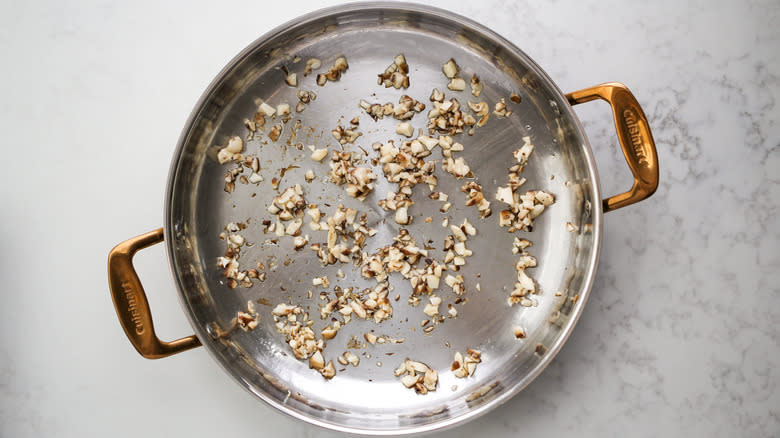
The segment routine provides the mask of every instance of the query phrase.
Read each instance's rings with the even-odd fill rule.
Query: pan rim
[[[537,378],[557,355],[571,334],[582,313],[593,285],[597,268],[601,244],[603,214],[599,179],[592,149],[580,121],[557,85],[536,62],[514,44],[488,28],[464,16],[442,9],[421,4],[401,2],[352,2],[311,12],[288,21],[263,34],[248,45],[221,69],[199,98],[188,118],[177,142],[169,172],[164,209],[164,233],[166,253],[182,308],[195,333],[211,356],[229,376],[245,389],[279,411],[289,416],[326,429],[346,433],[377,436],[418,434],[448,429],[475,419],[497,408],[515,396]],[[584,273],[579,298],[573,307],[570,317],[562,327],[560,335],[535,367],[508,389],[489,401],[459,415],[437,420],[429,423],[388,429],[374,429],[326,421],[299,411],[274,399],[246,382],[233,372],[211,342],[207,330],[196,321],[185,297],[182,273],[175,262],[173,239],[173,220],[171,209],[177,172],[182,159],[182,154],[195,122],[212,94],[232,70],[259,46],[273,36],[290,28],[325,17],[357,11],[367,10],[405,12],[435,16],[455,22],[479,33],[503,46],[515,56],[523,60],[534,73],[556,91],[562,104],[558,106],[573,123],[583,140],[583,151],[591,181],[590,188],[592,199],[600,201],[592,203],[593,244],[588,261],[589,269]]]

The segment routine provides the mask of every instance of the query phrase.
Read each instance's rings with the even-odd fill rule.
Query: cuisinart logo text
[[[131,283],[125,280],[121,282],[121,286],[126,297],[128,304],[128,310],[132,316],[132,319],[135,325],[135,333],[138,335],[142,335],[144,332],[144,327],[142,319],[137,307],[137,303],[132,287]]]
[[[637,117],[633,110],[629,109],[625,109],[623,112],[623,116],[627,126],[633,150],[639,164],[650,165],[643,147],[644,142],[643,141],[640,128],[637,123]]]

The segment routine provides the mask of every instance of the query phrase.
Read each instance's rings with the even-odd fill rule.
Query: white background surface
[[[780,127],[777,122],[780,93],[780,6],[778,2],[583,1],[463,1],[434,2],[489,26],[529,53],[566,92],[612,80],[626,82],[644,106],[658,144],[662,184],[652,199],[606,216],[601,261],[593,293],[573,336],[549,368],[525,391],[488,415],[449,432],[445,436],[777,436],[780,432],[780,220]],[[0,175],[0,249],[3,292],[0,308],[0,436],[330,436],[335,435],[283,416],[234,385],[202,348],[156,362],[142,359],[124,337],[113,310],[106,279],[106,255],[114,243],[161,226],[168,167],[179,132],[201,92],[224,65],[245,46],[272,27],[331,2],[181,2],[159,5],[155,2],[3,2],[0,6],[0,124],[3,134],[3,171]],[[162,245],[138,255],[136,264],[149,295],[159,336],[168,339],[192,333],[178,304]],[[578,108],[597,155],[604,194],[616,193],[630,183],[606,106],[593,104]]]

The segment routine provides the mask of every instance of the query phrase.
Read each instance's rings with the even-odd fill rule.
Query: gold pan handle
[[[652,195],[657,188],[659,180],[659,174],[657,153],[655,145],[646,116],[636,99],[626,86],[620,83],[611,82],[571,93],[565,95],[572,106],[597,99],[603,99],[609,103],[613,112],[618,138],[626,160],[634,176],[634,182],[632,188],[627,192],[612,196],[603,200],[603,211],[607,212],[627,206],[645,199]]]
[[[199,339],[194,335],[169,342],[161,341],[154,332],[152,317],[145,292],[132,263],[132,258],[137,251],[158,243],[164,240],[163,228],[123,241],[109,252],[108,267],[109,284],[114,305],[121,324],[128,338],[139,353],[143,356],[150,359],[160,358],[182,352],[201,345]]]

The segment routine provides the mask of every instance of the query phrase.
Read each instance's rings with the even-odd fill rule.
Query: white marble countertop
[[[576,330],[550,367],[522,393],[491,413],[441,436],[777,436],[780,432],[780,128],[780,7],[776,1],[689,2],[563,1],[465,1],[433,2],[484,23],[517,44],[541,65],[565,92],[612,80],[627,83],[647,112],[659,150],[661,185],[649,201],[606,215],[602,254],[593,293]],[[160,226],[169,161],[185,119],[206,85],[235,54],[268,29],[332,1],[289,2],[175,2],[5,2],[0,8],[0,125],[4,134],[5,171],[0,174],[0,245],[3,303],[0,307],[0,436],[336,436],[277,413],[231,382],[202,348],[157,362],[141,359],[119,328],[108,292],[105,268],[107,252],[116,242]],[[191,333],[176,297],[162,246],[138,254],[138,267],[148,291],[160,336],[167,339]],[[605,104],[577,107],[596,153],[604,193],[615,193],[631,184]]]

